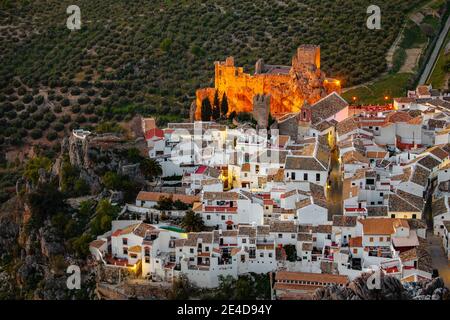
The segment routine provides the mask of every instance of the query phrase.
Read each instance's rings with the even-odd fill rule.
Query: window
[[[210,214],[209,216],[208,214],[206,218],[208,219],[206,220],[208,220],[212,219],[211,218]]]
[[[205,252],[209,252],[209,247],[206,246],[205,248]]]
[[[414,213],[412,216],[413,219],[416,219],[417,217],[416,213],[415,215]]]
[[[296,235],[295,234],[291,234],[291,238],[294,239],[296,238]]]
[[[358,251],[355,247],[353,250],[353,254],[357,254],[358,252]]]
[[[268,253],[269,258],[272,258],[272,253]]]
[[[126,255],[128,254],[128,248],[124,247],[123,248],[123,254]]]
[[[384,238],[383,237],[379,237],[379,241],[382,242],[384,241]]]
[[[390,241],[390,237],[388,237],[387,236],[386,241]]]
[[[244,243],[245,244],[247,239],[243,238],[245,239],[242,239],[242,243]]]
[[[192,248],[190,248],[190,253],[193,254],[194,253],[194,249]]]
[[[278,235],[278,238],[282,238],[282,234],[280,232]]]
[[[370,237],[369,240],[371,242],[375,241],[374,240],[373,237]]]
[[[128,243],[128,239],[126,238],[122,238],[122,241],[123,245],[127,245]]]
[[[304,173],[303,178],[304,181],[307,181],[308,179],[308,173]]]
[[[384,193],[382,192],[380,192],[380,197],[383,197],[384,195]]]
[[[260,258],[263,258],[264,257],[264,253],[262,251],[260,254]]]
[[[225,220],[225,215],[222,215],[221,218],[221,220]]]
[[[295,174],[295,172],[291,172],[291,179],[294,180],[296,179]]]
[[[321,180],[321,176],[320,173],[316,173],[316,181],[320,181]]]
[[[395,214],[391,214],[391,218],[395,218]]]

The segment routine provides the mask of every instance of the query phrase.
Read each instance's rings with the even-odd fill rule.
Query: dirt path
[[[404,63],[402,67],[400,68],[399,73],[414,73],[414,70],[418,64],[420,58],[423,50],[423,45],[422,47],[416,48],[406,49],[406,54],[407,56]]]

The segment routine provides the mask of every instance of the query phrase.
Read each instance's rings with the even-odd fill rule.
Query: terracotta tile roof
[[[348,102],[345,100],[335,92],[334,92],[321,99],[309,107],[310,111],[311,109],[312,123],[315,124],[333,116],[348,106]]]
[[[318,282],[328,284],[340,284],[344,285],[348,283],[349,280],[347,276],[341,275],[325,274],[311,273],[299,272],[281,271],[277,271],[275,277],[275,281],[301,281]]]
[[[204,192],[203,196],[203,200],[238,200],[239,198],[239,193],[233,192]]]
[[[417,90],[416,88],[418,94],[422,96],[426,95],[430,95],[430,90],[428,86],[424,85],[421,85],[417,87]]]
[[[443,149],[437,146],[431,148],[427,151],[429,152],[441,160],[443,160],[449,157],[449,153]]]
[[[346,227],[352,227],[356,226],[357,217],[340,215],[333,215],[333,226]]]
[[[447,207],[448,203],[448,199],[446,197],[442,197],[432,202],[432,211],[433,217],[446,213],[450,211]]]
[[[153,201],[157,202],[160,198],[164,197],[168,198],[172,198],[173,201],[179,200],[184,203],[189,204],[191,204],[195,202],[200,200],[199,196],[193,196],[182,194],[177,194],[161,192],[154,192],[140,191],[136,199],[140,201]]]
[[[268,174],[267,179],[267,181],[272,182],[270,181],[277,182],[283,182],[284,180],[284,169],[283,169],[279,168],[281,169],[276,169],[276,171],[275,173]],[[270,173],[270,169],[269,172]]]
[[[160,129],[156,128],[154,128],[145,132],[145,139],[148,140],[156,137],[157,138],[163,138],[164,136],[164,131]]]
[[[342,121],[337,124],[336,129],[337,133],[341,136],[356,130],[358,129],[358,122],[353,118],[348,118]]]
[[[418,258],[418,256],[416,248],[413,248],[411,249],[400,253],[399,256],[403,263],[404,262],[413,260],[417,260]]]
[[[256,237],[256,235],[257,229],[251,226],[245,225],[239,225],[238,230],[238,234],[239,236]]]
[[[415,165],[414,172],[411,178],[411,181],[417,184],[422,186],[426,186],[430,173],[428,170],[420,166]]]
[[[270,233],[270,226],[266,225],[258,225],[257,228],[257,234],[258,236],[263,235],[269,235]]]
[[[103,240],[98,239],[93,241],[89,244],[90,247],[94,247],[98,249],[103,246],[106,242],[107,241]]]
[[[297,236],[297,241],[312,241],[313,239],[313,237],[311,233],[298,233]]]
[[[283,233],[297,233],[297,228],[294,222],[295,221],[272,221],[270,225],[270,232]]]
[[[422,211],[425,204],[423,197],[417,196],[403,190],[397,189],[396,193],[399,196],[418,209]]]
[[[188,237],[185,242],[183,246],[190,246],[188,247],[197,246],[198,240],[201,239],[203,244],[204,243],[213,244],[213,232],[190,232],[192,233],[188,233]]]
[[[391,235],[395,233],[395,228],[402,226],[409,228],[408,222],[404,219],[384,218],[367,218],[358,221],[363,225],[363,231],[364,235]]]
[[[430,119],[428,122],[428,127],[430,130],[441,129],[445,127],[446,121],[444,120]]]
[[[395,213],[396,212],[421,212],[422,210],[416,207],[406,200],[396,194],[389,194],[389,198],[388,203],[389,212]]]
[[[313,226],[311,225],[298,225],[297,228],[298,233],[311,233],[313,230]]]
[[[396,102],[401,103],[411,103],[415,102],[416,99],[415,98],[405,97],[398,97],[400,98],[396,98],[392,99]]]
[[[312,127],[320,132],[322,132],[334,126],[331,122],[327,121],[323,121],[321,122],[316,124],[312,126]]]
[[[289,152],[291,151],[285,150],[265,149],[257,154],[257,156],[250,159],[250,162],[265,163],[277,163],[284,164],[286,159],[286,156],[291,153]]]
[[[441,162],[437,160],[433,157],[429,155],[427,156],[418,161],[419,164],[428,169],[431,170],[441,164]]]
[[[135,234],[135,235],[143,238],[146,236],[147,232],[153,231],[154,232],[159,232],[156,227],[146,223],[141,223],[133,230],[133,234]]]
[[[113,238],[114,237],[117,237],[123,235],[132,233],[134,230],[139,224],[140,223],[136,223],[128,226],[122,229],[118,229],[112,233]]]
[[[411,175],[412,169],[409,167],[403,169],[403,173],[398,175],[392,176],[391,179],[392,180],[396,181],[399,180],[403,182],[409,181]]]
[[[369,206],[365,209],[367,209],[367,213],[369,217],[378,217],[387,216],[388,212],[388,207],[386,206]]]
[[[175,247],[183,247],[186,241],[186,239],[175,239],[174,242]]]
[[[386,118],[387,118],[387,122],[393,123],[402,122],[407,122],[411,120],[412,118],[409,114],[409,113],[402,111],[396,111],[398,112],[393,112],[388,114]]]
[[[298,201],[295,203],[295,207],[296,209],[300,209],[308,206],[312,204],[312,202],[310,197],[306,198],[302,200]]]
[[[349,239],[349,247],[362,247],[362,237],[360,236],[358,237],[353,237]]]
[[[303,157],[291,156],[287,156],[285,166],[285,170],[300,170],[321,171],[326,171],[328,167],[324,167],[316,158],[312,157]]]
[[[357,151],[348,151],[350,152],[346,152],[342,157],[342,162],[345,164],[351,164],[360,163],[369,164],[369,159],[359,152]]]
[[[366,153],[366,157],[368,158],[379,159],[384,159],[388,154],[388,152],[384,151],[369,151]]]

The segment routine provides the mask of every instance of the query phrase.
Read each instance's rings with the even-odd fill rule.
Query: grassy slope
[[[445,56],[445,49],[447,44],[450,40],[450,32],[446,35],[446,40],[445,40],[440,52],[438,60],[432,73],[428,81],[433,87],[434,88],[439,89],[443,88],[445,84],[446,74],[444,70],[443,69],[443,65],[449,60],[448,56]]]

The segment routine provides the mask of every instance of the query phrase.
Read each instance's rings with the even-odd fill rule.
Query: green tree
[[[204,98],[202,101],[201,110],[201,117],[202,121],[210,121],[211,119],[212,113],[212,109],[211,104],[208,98]]]
[[[204,228],[204,223],[202,218],[201,215],[196,213],[191,210],[189,210],[185,215],[182,220],[180,226],[188,232],[199,232],[203,230]]]
[[[91,233],[93,236],[102,234],[111,229],[111,224],[112,220],[116,218],[120,210],[117,206],[113,206],[107,199],[102,199],[98,204],[95,212],[95,216],[90,223]]]
[[[216,89],[214,96],[213,104],[212,109],[212,118],[216,121],[220,118],[221,114],[221,108],[218,95],[218,91]]]
[[[34,184],[37,184],[39,177],[39,172],[40,170],[44,170],[44,172],[50,172],[51,167],[52,163],[50,159],[46,157],[35,157],[31,159],[30,159],[25,166],[24,175],[24,176]]]
[[[158,162],[154,159],[148,159],[146,158],[140,162],[140,169],[145,178],[149,180],[150,181],[154,181],[154,177],[155,178],[162,175],[162,169],[160,163]]]
[[[192,298],[196,291],[196,289],[190,282],[187,278],[187,277],[183,275],[179,277],[178,277],[173,281],[172,288],[169,292],[167,298],[170,300],[187,300]]]
[[[293,262],[297,260],[297,253],[295,245],[285,245],[284,248],[288,261],[289,261]]]
[[[117,173],[110,171],[109,171],[105,173],[102,178],[102,182],[106,188],[113,190],[120,190],[122,187],[122,178]]]
[[[172,198],[163,196],[159,198],[155,207],[160,210],[171,210],[173,207],[173,203]]]
[[[228,102],[226,94],[224,93],[222,97],[220,108],[221,110],[222,117],[226,118],[226,117],[228,113],[229,108],[228,106]]]

